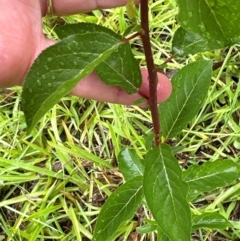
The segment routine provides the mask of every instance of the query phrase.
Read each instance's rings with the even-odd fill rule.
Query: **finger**
[[[158,103],[164,102],[164,101],[168,99],[171,94],[172,90],[172,86],[170,81],[167,76],[161,73],[158,73],[158,78],[157,95],[157,99]],[[149,86],[148,71],[146,68],[142,68],[141,70],[142,76],[142,84],[139,91],[141,93],[149,98]]]
[[[89,1],[83,0],[52,0],[52,9],[55,15],[66,15],[78,13],[91,11],[97,9],[111,8],[125,5],[127,2],[127,0],[87,0]],[[139,3],[139,0],[137,0],[134,2]]]
[[[77,85],[71,93],[74,95],[79,96],[85,98],[92,99],[104,102],[114,103],[126,105],[130,105],[139,99],[143,98],[143,96],[149,97],[149,93],[148,74],[146,69],[142,69],[142,76],[143,80],[142,85],[138,93],[130,95],[125,92],[125,91],[118,87],[108,86],[103,83],[99,78],[96,73],[93,73],[78,83]],[[166,76],[162,74],[158,74],[159,84],[158,83],[157,96],[159,103],[164,101],[170,96],[172,88],[171,83]]]

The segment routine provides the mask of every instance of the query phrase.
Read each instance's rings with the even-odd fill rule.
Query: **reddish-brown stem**
[[[151,112],[152,117],[154,134],[155,138],[155,145],[158,146],[160,145],[160,127],[157,103],[157,86],[158,82],[157,73],[154,63],[153,58],[151,46],[149,34],[149,28],[148,7],[148,0],[141,0],[140,10],[141,18],[141,25],[142,29],[141,34],[141,38],[143,45],[149,77],[149,89],[150,93],[149,104]]]

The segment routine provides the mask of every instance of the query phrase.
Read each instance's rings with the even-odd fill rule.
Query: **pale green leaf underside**
[[[211,61],[198,61],[188,65],[184,67],[175,74],[172,79],[173,90],[170,98],[159,106],[159,110],[161,126],[162,134],[164,137],[169,138],[176,136],[192,119],[197,113],[202,105],[205,98],[207,94],[212,74],[212,65]]]
[[[165,144],[162,144],[160,148],[155,148],[148,153],[146,157],[146,163],[143,184],[145,197],[148,205],[152,213],[154,218],[164,233],[169,237],[171,241],[190,241],[191,223],[190,209],[186,198],[188,191],[188,186],[182,179],[182,172],[177,161],[171,152],[171,148]]]
[[[103,33],[82,33],[70,36],[66,38],[54,45],[43,51],[34,63],[29,72],[24,83],[22,96],[24,112],[29,131],[33,128],[42,116],[55,104],[59,101],[59,99],[69,93],[79,81],[91,73],[99,63],[106,59],[112,52],[116,51],[120,44],[119,40],[110,34],[102,32]]]
[[[138,176],[130,180],[118,188],[108,199],[102,208],[102,209],[98,217],[92,241],[107,241],[111,239],[117,231],[123,222],[129,220],[133,217],[143,198],[142,177]]]

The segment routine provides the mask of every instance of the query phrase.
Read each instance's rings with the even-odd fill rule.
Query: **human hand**
[[[47,13],[47,0],[2,0],[0,11],[0,61],[1,65],[0,70],[0,87],[10,87],[16,85],[22,85],[25,77],[30,67],[39,54],[48,47],[57,42],[53,40],[46,39],[42,31],[42,17]],[[85,98],[108,102],[128,105],[132,103],[143,96],[149,96],[148,79],[148,74],[146,69],[142,69],[142,73],[143,83],[138,93],[130,95],[118,87],[107,86],[99,79],[96,73],[93,73],[78,83],[71,93],[78,96]],[[115,7],[126,4],[126,0],[89,0],[87,3],[83,0],[52,0],[53,10],[56,15],[65,15],[82,12],[87,12],[95,9]],[[161,102],[167,99],[171,92],[171,83],[165,75],[159,73],[158,77],[159,81],[158,88],[158,101]]]

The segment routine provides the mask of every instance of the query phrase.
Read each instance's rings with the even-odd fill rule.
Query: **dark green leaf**
[[[41,117],[62,97],[69,93],[79,81],[92,72],[98,64],[107,58],[113,52],[118,48],[121,43],[115,36],[108,33],[103,32],[101,33],[85,33],[69,36],[56,44],[43,51],[34,63],[29,72],[24,83],[22,96],[24,112],[29,131],[33,128]]]
[[[225,229],[232,226],[230,222],[225,218],[221,215],[215,212],[216,213],[204,213],[200,215],[193,215],[192,218],[192,232],[193,232],[197,229],[201,228],[218,229]]]
[[[144,165],[142,163],[135,150],[127,148],[123,150],[119,153],[118,160],[119,168],[124,177],[125,180],[127,181],[137,176],[143,176],[144,169]]]
[[[201,52],[213,50],[217,48],[216,44],[216,40],[211,38],[210,39],[202,36],[197,33],[191,32],[188,31],[181,27],[174,33],[174,35],[172,43],[173,52],[177,54],[178,55],[183,56],[189,54],[193,54]],[[239,43],[240,41],[240,37],[236,38],[231,42],[235,43]],[[227,46],[229,45],[219,45],[218,48]]]
[[[169,237],[171,241],[190,241],[191,223],[191,218],[190,209],[186,198],[188,191],[188,186],[182,179],[182,172],[177,161],[171,152],[171,148],[165,144],[162,144],[161,147],[149,151],[146,157],[146,163],[143,184],[146,200],[154,218],[164,233]]]
[[[117,189],[108,199],[102,208],[102,209],[98,217],[92,241],[106,241],[110,240],[121,225],[124,222],[131,219],[134,215],[141,202],[143,197],[142,182],[142,177],[138,176],[130,180]]]
[[[139,87],[141,86],[142,78],[138,62],[137,62],[132,53],[131,48],[129,43],[122,44],[122,45],[104,61],[96,67],[96,71],[102,81],[108,85],[118,86],[124,89],[130,94],[138,91]],[[93,32],[101,34],[101,32],[107,33],[112,35],[116,37],[119,41],[123,40],[121,36],[106,28],[95,24],[87,23],[79,23],[77,24],[67,25],[56,28],[56,32],[60,38],[64,38],[70,35],[76,34],[78,33]]]
[[[183,172],[184,181],[188,183],[190,189],[195,190],[199,192],[210,191],[220,187],[223,187],[230,184],[235,180],[240,177],[238,169],[238,165],[234,162],[230,160],[217,160],[213,162],[207,162],[203,164],[200,166],[191,166],[187,171]]]
[[[124,89],[127,93],[131,94],[137,92],[140,86],[141,86],[142,78],[139,65],[132,53],[131,48],[129,44],[125,44],[120,46],[119,46],[118,50],[111,54],[106,60],[101,63],[96,67],[96,71],[98,75],[105,84],[109,85],[118,86]]]
[[[99,34],[104,33],[109,34],[113,37],[114,37],[119,41],[123,40],[122,39],[121,35],[118,34],[107,28],[96,24],[88,23],[78,23],[76,24],[71,24],[59,26],[54,29],[54,30],[60,39],[63,39],[72,35],[88,33],[94,33]]]
[[[164,137],[169,138],[176,136],[192,119],[197,113],[202,105],[205,98],[207,94],[212,74],[212,63],[209,61],[198,61],[188,65],[184,67],[173,76],[172,80],[173,90],[172,94],[169,99],[165,102],[159,105],[160,121],[161,122],[162,134]]]
[[[213,43],[215,43],[215,48],[219,48],[230,45],[239,41],[240,31],[240,27],[239,23],[240,17],[239,15],[240,3],[239,1],[231,0],[226,1],[222,0],[194,0],[196,1],[188,0],[178,0],[179,10],[180,8],[178,19],[181,24],[183,28],[190,32],[196,33],[204,38],[209,40]]]
[[[184,28],[180,27],[175,33],[172,41],[173,51],[178,55],[183,56],[189,54],[194,54],[200,52],[207,51],[215,49],[215,40],[203,38],[203,37],[196,33],[186,31]]]

